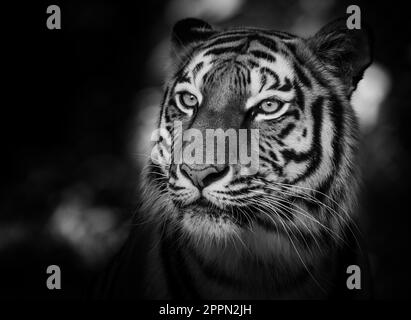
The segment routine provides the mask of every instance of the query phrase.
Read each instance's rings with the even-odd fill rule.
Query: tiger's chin
[[[195,204],[180,208],[179,209],[181,216],[181,220],[180,222],[183,230],[192,238],[196,241],[204,241],[208,242],[213,241],[217,242],[225,241],[238,235],[242,229],[232,212],[217,208]]]

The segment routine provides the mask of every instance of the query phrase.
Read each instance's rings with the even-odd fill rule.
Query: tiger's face
[[[156,143],[159,157],[171,156],[171,161],[158,161],[153,164],[151,174],[160,193],[167,203],[166,219],[197,240],[224,239],[234,236],[247,237],[258,229],[271,233],[294,232],[314,234],[323,231],[321,226],[326,224],[329,229],[331,218],[340,219],[329,210],[336,204],[330,201],[351,175],[357,125],[348,99],[356,83],[351,81],[349,75],[339,76],[315,50],[315,38],[311,44],[306,40],[284,33],[252,29],[246,29],[218,32],[199,20],[188,19],[177,24],[174,30],[174,42],[180,42],[181,57],[175,72],[168,83],[162,105],[159,127],[169,134],[167,139],[159,139]],[[218,133],[212,145],[230,142],[226,132],[233,132],[235,147],[223,145],[223,162],[215,156],[207,157],[210,152],[202,143],[201,162],[188,162],[184,156],[180,161],[174,161],[175,141],[194,128],[201,139],[210,137],[209,130]],[[192,153],[191,139],[186,139],[181,142],[182,155]],[[237,157],[241,146],[245,147],[249,163],[241,163]],[[234,158],[239,161],[227,161]]]

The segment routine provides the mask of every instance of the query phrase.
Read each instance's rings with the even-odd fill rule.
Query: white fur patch
[[[234,235],[239,231],[238,226],[233,223],[228,217],[224,218],[223,216],[217,217],[211,216],[204,213],[198,214],[188,213],[185,213],[182,221],[183,229],[187,231],[190,235],[195,237],[199,241],[209,241],[213,239],[219,241],[226,239]]]

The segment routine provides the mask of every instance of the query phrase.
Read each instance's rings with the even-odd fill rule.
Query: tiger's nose
[[[197,188],[202,189],[206,187],[212,183],[221,179],[228,173],[229,169],[229,165],[210,165],[204,166],[194,165],[190,166],[186,164],[182,164],[180,168],[182,174],[192,182]]]

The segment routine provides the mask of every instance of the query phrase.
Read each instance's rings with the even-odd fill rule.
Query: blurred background
[[[359,116],[362,130],[361,155],[363,171],[363,181],[360,199],[360,223],[370,254],[376,299],[409,298],[410,272],[410,222],[411,140],[408,131],[411,120],[411,21],[405,2],[396,2],[313,0],[152,0],[125,4],[84,0],[78,3],[55,2],[32,5],[26,14],[28,24],[14,24],[15,35],[5,35],[11,44],[4,49],[17,62],[9,63],[15,70],[6,82],[15,86],[17,92],[11,91],[12,99],[2,107],[3,171],[1,176],[0,227],[0,298],[26,297],[41,298],[68,298],[83,297],[91,281],[123,243],[137,202],[137,186],[140,179],[140,171],[149,154],[149,136],[155,124],[169,48],[170,29],[177,20],[189,16],[202,18],[218,27],[241,26],[246,25],[286,31],[303,36],[313,35],[322,25],[337,17],[344,16],[348,5],[355,4],[360,7],[363,19],[371,25],[375,34],[375,62],[369,69],[353,98],[353,104]],[[46,267],[53,264],[61,266],[63,290],[48,291],[46,287]],[[46,7],[51,4],[60,5],[62,15],[62,30],[46,29]]]

